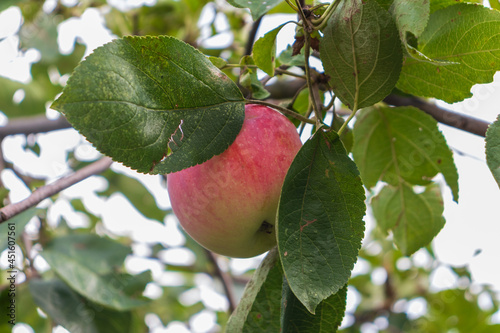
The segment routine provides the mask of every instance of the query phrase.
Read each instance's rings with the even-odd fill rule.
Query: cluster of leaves
[[[126,36],[99,48],[76,67],[61,95],[52,105],[101,152],[141,173],[166,174],[199,164],[224,151],[236,137],[244,119],[244,104],[272,96],[261,78],[260,70],[271,77],[289,74],[305,79],[293,98],[275,107],[292,117],[299,127],[311,122],[315,128],[290,167],[282,189],[277,226],[277,248],[269,252],[244,291],[239,305],[227,323],[227,332],[334,332],[344,318],[348,282],[367,297],[385,294],[384,304],[364,304],[354,315],[360,323],[384,315],[394,328],[409,331],[441,331],[455,327],[467,331],[472,323],[443,323],[439,318],[464,310],[482,314],[480,330],[499,329],[487,322],[498,307],[495,301],[492,313],[482,313],[468,290],[448,290],[438,293],[407,287],[415,277],[426,283],[429,271],[412,269],[412,274],[398,271],[396,261],[427,246],[444,225],[442,194],[434,176],[441,174],[458,202],[458,176],[451,152],[434,119],[415,107],[390,107],[382,101],[391,93],[435,98],[452,103],[470,97],[472,84],[491,82],[500,65],[500,12],[479,5],[452,0],[385,1],[381,0],[340,0],[330,3],[305,5],[299,1],[227,1],[234,6],[249,9],[255,21],[270,11],[298,13],[296,44],[277,56],[276,43],[282,24],[255,41],[251,56],[235,51],[222,59],[222,50],[205,50],[197,45],[196,19],[207,1],[161,2],[154,8],[143,7],[130,13],[113,10],[108,14],[108,24],[116,35],[144,34],[148,37]],[[43,243],[42,256],[53,269],[41,279],[31,279],[29,286],[34,302],[57,323],[72,331],[136,331],[146,310],[156,307],[161,301],[149,302],[139,295],[152,277],[148,272],[133,276],[123,272],[123,262],[131,248],[108,238],[70,232]],[[379,238],[393,258],[371,255],[359,250],[364,237],[365,189],[368,191]],[[390,273],[384,292],[377,291],[368,273],[349,279],[359,256]],[[427,317],[414,321],[391,307],[397,300],[414,298],[423,295],[430,305]],[[488,164],[500,184],[500,119],[488,130],[486,144]],[[8,116],[42,108],[60,90],[60,86],[39,99],[0,107]],[[333,104],[324,104],[329,93],[351,111],[346,120],[330,112]],[[318,48],[324,74],[309,66],[311,47]],[[243,24],[244,10],[237,10],[230,27],[237,32]],[[32,210],[16,218],[19,231],[37,211]],[[167,213],[142,206],[144,214],[160,220]],[[47,84],[48,64],[39,77]],[[88,322],[75,315],[75,309],[87,315]],[[235,35],[234,50],[245,37]],[[57,53],[52,60],[59,65],[64,63]],[[346,124],[356,115],[352,131]],[[10,84],[9,96],[20,87]],[[177,22],[180,11],[186,19]],[[127,192],[130,186],[115,188]],[[390,232],[393,241],[384,240]],[[131,201],[138,195],[130,191]]]

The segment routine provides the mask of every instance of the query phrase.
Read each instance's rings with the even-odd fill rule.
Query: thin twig
[[[93,175],[98,174],[106,170],[111,165],[112,161],[109,157],[104,157],[99,160],[87,166],[80,169],[69,175],[58,180],[53,183],[43,186],[37,189],[27,198],[19,202],[8,205],[0,209],[0,223],[3,223],[16,215],[30,208],[35,206],[42,201],[79,182]]]
[[[214,270],[217,277],[221,280],[229,305],[229,312],[231,313],[236,309],[237,304],[233,289],[233,282],[231,276],[225,272],[221,270],[217,262],[217,255],[210,251],[206,249],[207,256],[214,266]]]

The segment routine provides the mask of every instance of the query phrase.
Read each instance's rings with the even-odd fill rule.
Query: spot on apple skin
[[[272,234],[274,230],[274,226],[266,221],[263,221],[259,229],[259,232],[264,232],[268,234]]]

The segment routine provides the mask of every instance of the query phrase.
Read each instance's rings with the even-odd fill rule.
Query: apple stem
[[[246,103],[249,104],[258,104],[270,107],[275,109],[286,115],[293,117],[305,123],[316,125],[316,120],[314,119],[307,118],[296,112],[280,106],[267,102],[259,100],[246,99]]]

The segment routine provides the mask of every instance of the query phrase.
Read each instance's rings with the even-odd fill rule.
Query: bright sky
[[[500,201],[500,191],[485,163],[483,138],[447,127],[440,126],[450,146],[455,150],[455,161],[459,172],[460,200],[458,205],[452,201],[450,192],[442,180],[445,203],[446,225],[434,241],[435,254],[443,264],[434,272],[431,283],[435,290],[453,288],[459,283],[446,265],[464,266],[469,265],[476,284],[491,284],[500,292],[500,266],[491,263],[498,263],[500,226],[497,205]],[[90,212],[102,216],[106,229],[118,235],[129,235],[134,241],[134,255],[127,259],[126,266],[130,272],[140,272],[146,269],[152,269],[155,282],[149,286],[145,294],[153,298],[158,297],[163,290],[159,287],[182,284],[182,276],[171,272],[165,272],[165,263],[188,264],[194,260],[194,255],[183,246],[184,240],[175,217],[171,216],[160,222],[146,219],[128,203],[123,195],[117,193],[104,200],[94,193],[107,187],[104,177],[94,176],[63,192],[49,210],[49,219],[54,226],[64,216],[74,227],[83,226],[88,222],[86,216],[74,212],[68,202],[74,198],[81,198]],[[2,148],[7,160],[16,160],[18,166],[30,174],[56,179],[69,172],[65,162],[66,152],[76,149],[77,158],[92,160],[99,154],[75,130],[70,129],[36,136],[42,148],[40,158],[24,149],[25,139],[22,135],[5,138]],[[18,38],[16,34],[22,21],[20,10],[15,6],[0,13],[0,39],[5,38],[0,44],[0,75],[24,82],[30,81],[30,65],[40,59],[38,50],[18,51]],[[69,19],[59,27],[59,45],[61,53],[70,53],[77,38],[87,45],[87,53],[115,37],[103,26],[102,14],[96,9],[89,9],[79,18]],[[214,282],[207,276],[202,274],[197,279],[197,287],[182,295],[182,302],[189,304],[201,300],[207,308],[192,318],[191,324],[201,332],[212,330],[215,324],[214,310],[227,309],[227,302],[219,290],[214,292]],[[500,76],[496,75],[494,83],[473,87],[474,97],[461,103],[450,105],[439,104],[447,108],[492,122],[499,112],[500,98]],[[159,176],[140,175],[122,166],[115,164],[112,169],[138,179],[153,193],[159,207],[169,208],[169,201]],[[29,195],[29,191],[13,173],[5,170],[1,173],[1,179],[11,191],[11,201],[19,201]],[[162,323],[156,315],[150,314],[145,320],[152,332],[181,332],[188,329],[181,323]],[[252,259],[236,259],[226,262],[229,268],[237,274],[256,266],[263,256]],[[204,41],[209,46],[227,41],[227,23],[221,15],[217,20],[217,28],[222,34]],[[274,16],[264,18],[259,31],[259,35],[289,20],[291,16]],[[151,254],[148,244],[159,242],[170,248],[162,253],[162,262],[143,258]],[[399,264],[403,270],[411,262],[416,265],[428,265],[429,259],[425,251],[419,251],[411,259],[405,258]],[[425,303],[418,299],[400,306],[414,316],[421,315],[425,310]],[[283,37],[294,35],[294,25],[287,25],[279,34],[278,51],[284,49],[290,40]],[[125,1],[115,0],[107,2],[121,9],[138,6],[141,2],[154,3],[154,1]],[[354,309],[359,300],[356,290],[349,290],[348,309]],[[366,262],[360,260],[355,269],[354,274],[366,271]],[[374,272],[373,281],[385,281],[384,270]],[[56,0],[46,0],[44,8],[47,12],[52,10]],[[199,25],[208,21],[212,11],[207,10]],[[21,325],[14,333],[30,332],[29,328]],[[41,270],[46,269],[46,265],[41,258],[36,263]],[[373,223],[368,215],[366,219],[368,229],[373,228]],[[27,229],[36,232],[36,220]],[[48,116],[53,117],[58,113],[47,109]],[[0,124],[6,121],[0,111]],[[54,332],[63,333],[64,329],[57,327]],[[346,317],[345,326],[353,318]],[[488,300],[483,300],[483,305],[488,307]],[[76,1],[63,1],[70,5]]]

